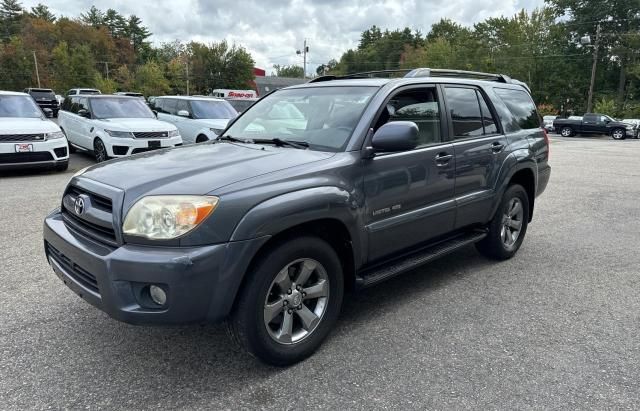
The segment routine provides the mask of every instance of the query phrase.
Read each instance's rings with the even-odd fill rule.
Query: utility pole
[[[303,79],[306,79],[306,56],[309,50],[309,48],[307,45],[307,40],[305,37],[303,45],[303,49],[302,51],[298,50],[297,49],[296,54],[300,55],[301,53],[303,56]]]
[[[188,60],[186,60],[186,95],[188,96],[190,95],[189,86],[189,69]]]
[[[109,80],[109,69],[108,62],[106,61],[104,62],[105,66],[106,74],[106,79]]]
[[[35,51],[33,51],[33,55],[35,68],[37,78],[38,88],[42,87],[41,86],[39,74],[38,69],[37,59]]]
[[[594,48],[594,54],[592,67],[590,84],[588,96],[587,111],[588,113],[592,112],[593,104],[593,95],[597,63],[599,48],[600,36],[601,30],[601,26],[602,25],[598,24],[596,34],[596,38]]]

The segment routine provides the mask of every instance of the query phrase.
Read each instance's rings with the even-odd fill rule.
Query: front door
[[[455,195],[457,203],[457,207],[455,227],[460,228],[474,224],[483,223],[489,220],[495,192],[495,185],[499,171],[499,165],[503,163],[507,152],[508,141],[505,135],[499,132],[495,114],[489,106],[483,92],[477,88],[466,86],[459,86],[447,85],[445,89],[445,101],[450,117],[456,164],[455,171],[456,178],[455,187]]]
[[[389,121],[413,121],[418,125],[420,143],[416,149],[397,153],[380,153],[364,163],[364,183],[366,214],[364,218],[369,238],[368,262],[370,262],[420,244],[452,230],[455,215],[454,186],[454,174],[453,145],[443,139],[444,114],[442,110],[442,100],[436,87],[425,85],[401,89],[391,97],[375,124],[374,130]]]

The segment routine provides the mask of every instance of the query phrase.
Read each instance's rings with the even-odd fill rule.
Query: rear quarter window
[[[542,125],[534,103],[531,97],[526,91],[522,90],[499,88],[495,88],[494,91],[504,103],[513,117],[512,119],[520,129],[531,129],[538,128]]]

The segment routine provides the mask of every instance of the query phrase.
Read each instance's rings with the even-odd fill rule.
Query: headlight
[[[211,131],[217,135],[220,135],[224,130],[225,129],[214,128],[210,128]]]
[[[134,138],[133,133],[124,131],[123,131],[104,130],[109,136],[119,138]]]
[[[179,136],[179,131],[177,130],[171,130],[169,131],[168,132],[168,137],[175,137]]]
[[[61,131],[58,131],[54,132],[46,133],[46,139],[56,139],[65,137],[64,133]]]
[[[213,196],[199,196],[177,195],[175,196],[147,196],[136,202],[126,215],[123,226],[124,233],[129,235],[161,240],[172,239],[182,236],[195,228],[205,220],[215,209],[218,203],[219,199]]]
[[[633,130],[634,129],[634,125],[632,125],[628,124],[627,126],[626,124],[626,128],[629,130]]]

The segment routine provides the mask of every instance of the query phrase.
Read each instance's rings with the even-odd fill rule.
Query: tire
[[[489,231],[487,236],[475,245],[480,253],[492,259],[499,260],[507,260],[514,256],[520,247],[523,241],[527,230],[529,218],[529,199],[526,191],[521,185],[516,184],[509,186],[504,194],[501,202],[493,218],[490,222],[488,226]],[[519,209],[514,209],[518,203]]]
[[[204,135],[198,135],[195,141],[196,143],[200,143],[204,142],[209,141],[208,137]]]
[[[260,255],[248,273],[239,291],[235,307],[227,323],[228,329],[232,337],[238,345],[252,355],[266,363],[278,366],[285,366],[301,361],[315,352],[332,329],[337,319],[341,308],[344,289],[342,265],[334,249],[326,242],[316,237],[305,236],[289,238],[276,244]],[[289,294],[284,288],[293,286],[304,272],[307,278],[300,289],[287,288],[293,292]],[[291,326],[288,333],[284,331],[286,318],[290,321]],[[298,309],[285,308],[294,306],[299,303]],[[308,297],[312,289],[315,297]],[[302,318],[308,319],[303,323]]]
[[[560,135],[564,137],[570,137],[575,135],[575,134],[572,128],[568,126],[564,126],[560,128]]]
[[[104,144],[100,138],[96,138],[94,141],[94,147],[93,151],[95,159],[97,163],[103,162],[108,160],[109,158],[107,154],[106,148]]]
[[[626,137],[626,130],[621,128],[614,128],[611,132],[611,137],[615,140],[624,140]]]
[[[66,171],[68,168],[69,162],[67,161],[64,162],[59,164],[56,164],[55,169],[56,171],[61,172]]]

